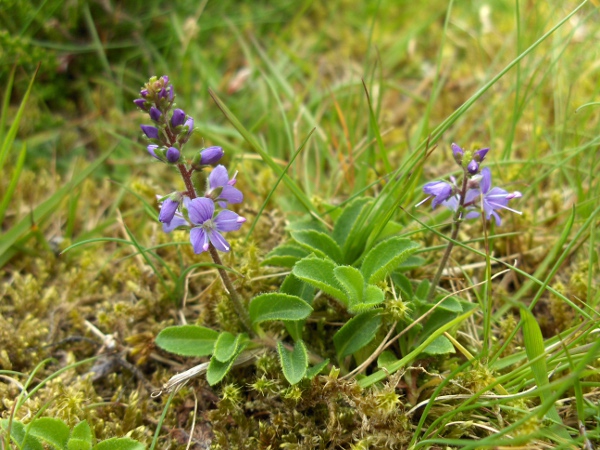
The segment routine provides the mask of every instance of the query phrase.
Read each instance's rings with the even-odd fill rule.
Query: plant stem
[[[430,303],[433,299],[438,285],[451,253],[454,243],[457,238],[461,222],[461,215],[465,200],[468,183],[468,176],[466,170],[463,175],[462,186],[460,196],[459,204],[455,212],[453,219],[453,225],[450,240],[447,245],[443,256],[438,267],[438,269],[432,281],[426,300]]]
[[[191,178],[191,173],[192,175],[193,170],[188,170],[184,164],[181,163],[177,165],[187,190],[187,194],[190,199],[193,199],[197,197]]]
[[[256,337],[256,334],[252,327],[250,317],[228,275],[226,271],[219,266],[218,270],[221,277],[229,294],[229,297],[240,320],[243,326],[251,337]],[[220,266],[224,266],[215,247],[211,244],[209,247],[209,251],[214,262]]]

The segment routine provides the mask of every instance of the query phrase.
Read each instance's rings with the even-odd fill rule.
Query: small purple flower
[[[480,185],[482,196],[483,209],[486,220],[490,220],[493,215],[495,219],[497,227],[501,225],[501,219],[496,210],[505,209],[518,214],[522,214],[522,212],[512,209],[507,206],[509,200],[522,197],[521,193],[517,191],[510,193],[498,187],[491,188],[491,174],[490,169],[486,167],[482,171],[482,179]],[[472,211],[465,217],[469,218],[474,217]]]
[[[230,180],[226,168],[222,165],[217,165],[212,171],[209,176],[209,190],[205,196],[208,197],[218,202],[221,207],[225,207],[226,203],[235,204],[243,202],[243,193],[232,185],[236,183],[235,176]]]
[[[211,146],[201,151],[201,165],[211,165],[216,163],[223,157],[224,153],[223,148],[216,146]]]
[[[149,154],[155,158],[160,160],[161,159],[157,156],[156,151],[157,150],[159,146],[154,144],[152,144],[147,146],[147,150]]]
[[[141,98],[134,100],[134,104],[139,108],[143,110],[143,111],[147,111],[147,109],[145,105],[146,101],[145,99]]]
[[[148,91],[147,89],[143,89],[140,91],[140,95],[144,98],[146,98],[147,97],[149,92]]]
[[[185,113],[183,110],[179,109],[175,109],[172,114],[171,123],[173,127],[176,127],[184,124],[186,117]]]
[[[436,196],[435,197],[432,203],[433,210],[440,204],[448,199],[453,193],[453,187],[449,183],[441,181],[436,181],[425,184],[423,188],[424,193],[429,195],[422,203],[427,200],[432,196]]]
[[[180,152],[177,148],[173,147],[169,147],[167,151],[166,152],[166,157],[168,162],[173,163],[177,163],[179,160],[180,156]]]
[[[150,109],[149,113],[150,117],[153,121],[158,122],[162,114],[162,113],[159,109],[154,106],[153,105]]]
[[[148,125],[141,125],[142,130],[148,138],[153,139],[158,139],[159,135],[159,131],[156,127]]]
[[[190,240],[195,253],[198,254],[208,250],[211,243],[218,250],[225,252],[230,250],[229,242],[220,233],[238,230],[246,219],[231,211],[227,210],[222,210],[213,219],[215,208],[214,202],[210,199],[205,197],[191,199],[187,205],[189,217],[194,226],[190,231]]]

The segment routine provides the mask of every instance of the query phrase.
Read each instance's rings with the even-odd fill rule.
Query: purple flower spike
[[[448,183],[441,181],[436,181],[425,184],[423,188],[424,193],[429,195],[425,201],[435,195],[435,197],[432,203],[433,210],[438,205],[447,200],[451,195],[452,197],[453,190],[452,186]]]
[[[156,149],[160,146],[153,144],[149,145],[148,144],[147,150],[150,155],[155,158],[160,160],[156,153]]]
[[[474,175],[478,173],[479,169],[479,163],[474,160],[473,160],[468,164],[467,169],[467,170],[470,174]]]
[[[473,159],[477,162],[481,163],[484,159],[486,155],[489,151],[491,149],[487,148],[483,148],[474,152],[473,157]]]
[[[142,130],[148,138],[153,139],[158,139],[159,135],[159,131],[156,127],[147,125],[141,125]]]
[[[173,112],[172,118],[171,119],[171,123],[173,127],[177,127],[183,125],[185,121],[186,117],[185,113],[183,110],[179,109],[175,109]]]
[[[144,111],[147,111],[147,109],[145,106],[146,100],[142,98],[140,98],[133,101],[136,106]]]
[[[223,149],[217,146],[213,146],[205,149],[201,151],[201,165],[211,165],[216,163],[223,157],[224,153]]]
[[[211,199],[204,197],[189,200],[188,207],[189,218],[195,226],[190,230],[190,239],[195,253],[198,254],[208,250],[211,243],[218,250],[225,252],[230,250],[229,242],[220,233],[238,230],[246,219],[229,210],[223,210],[213,219],[215,208],[214,202]]]
[[[150,109],[149,113],[150,117],[153,121],[158,122],[162,114],[162,113],[159,109],[154,106],[153,105]]]
[[[173,147],[169,147],[166,153],[166,157],[169,163],[177,163],[180,157],[180,152],[177,148]]]
[[[216,196],[215,201],[218,201],[221,207],[225,207],[226,203],[235,204],[243,202],[243,194],[241,191],[229,184],[230,180],[226,168],[222,165],[217,165],[209,175],[209,191],[206,196],[212,198]],[[221,192],[217,191],[221,188]]]

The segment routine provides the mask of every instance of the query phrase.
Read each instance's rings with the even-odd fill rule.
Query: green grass
[[[99,3],[70,4],[50,0],[42,3],[12,2],[0,15],[0,78],[4,85],[0,129],[0,376],[0,415],[25,421],[39,413],[63,420],[71,427],[86,418],[99,439],[128,435],[156,448],[185,448],[193,423],[195,443],[212,441],[214,448],[433,448],[492,448],[515,445],[542,448],[593,448],[600,444],[598,316],[600,303],[597,226],[600,222],[598,66],[598,3],[493,1],[488,9],[478,2],[349,2],[172,2],[130,2],[110,10]],[[157,224],[155,194],[167,194],[180,185],[176,173],[148,159],[138,128],[144,119],[131,102],[150,75],[170,75],[179,106],[194,117],[198,129],[188,147],[222,145],[229,168],[235,170],[246,199],[238,211],[252,223],[232,238],[233,252],[223,257],[245,299],[279,288],[283,271],[259,265],[267,252],[287,239],[285,224],[309,214],[330,225],[348,201],[359,196],[376,197],[360,238],[373,247],[388,221],[398,223],[398,233],[418,241],[427,264],[406,274],[415,283],[432,278],[450,232],[450,213],[418,204],[424,182],[459,174],[451,157],[450,142],[469,148],[492,147],[486,161],[498,186],[524,195],[510,204],[524,215],[502,212],[502,227],[491,226],[486,245],[480,221],[464,223],[448,264],[457,271],[443,279],[442,288],[478,306],[444,330],[455,343],[456,354],[428,358],[404,351],[401,339],[388,348],[400,362],[386,374],[373,361],[362,378],[343,378],[356,363],[291,387],[278,369],[275,351],[229,373],[222,384],[210,388],[201,376],[169,398],[151,399],[150,392],[195,362],[159,352],[153,339],[165,326],[188,323],[236,332],[238,325],[210,259],[192,254],[185,231],[164,235]],[[310,350],[331,357],[330,325],[346,319],[321,296]],[[118,342],[113,369],[93,382],[86,374],[93,363],[76,364],[103,352],[101,339],[91,332],[86,320]],[[274,326],[267,332],[284,339],[285,328]],[[194,394],[201,409],[194,415]]]

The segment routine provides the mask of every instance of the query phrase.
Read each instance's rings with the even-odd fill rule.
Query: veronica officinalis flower
[[[215,210],[214,202],[209,198],[201,197],[190,200],[187,205],[188,213],[190,220],[194,226],[190,231],[190,240],[195,253],[198,254],[208,250],[211,243],[218,251],[228,252],[230,248],[229,244],[222,234],[229,231],[237,231],[246,220],[246,219],[231,211],[227,210],[222,210],[213,218]]]
[[[236,177],[237,173],[230,180],[228,175],[227,170],[223,165],[218,165],[211,172],[208,179],[209,187],[206,197],[210,198],[218,202],[220,207],[226,207],[226,203],[235,204],[243,202],[243,193],[233,186],[237,183]]]

